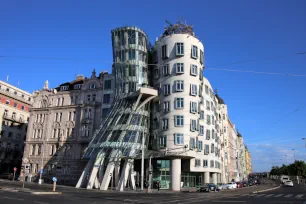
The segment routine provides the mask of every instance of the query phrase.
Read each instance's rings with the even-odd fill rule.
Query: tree
[[[306,177],[306,165],[304,161],[297,161],[299,160],[296,161],[292,164],[289,165],[288,168],[289,175],[296,176],[301,176]]]

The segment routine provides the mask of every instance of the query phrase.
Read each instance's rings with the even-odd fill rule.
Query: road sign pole
[[[15,170],[13,176],[13,182],[15,178],[15,172],[16,174]]]
[[[53,192],[57,191],[56,190],[56,182],[54,182],[53,185]]]

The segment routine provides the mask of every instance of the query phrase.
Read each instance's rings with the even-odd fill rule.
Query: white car
[[[289,186],[293,187],[293,182],[290,180],[288,180],[284,182],[284,186]]]
[[[227,185],[227,189],[236,189],[237,188],[237,184],[234,182],[229,183]]]

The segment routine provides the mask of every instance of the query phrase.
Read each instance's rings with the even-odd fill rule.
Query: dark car
[[[219,191],[218,190],[218,189],[216,185],[212,183],[208,184],[204,184],[204,185],[200,187],[199,191],[202,192]]]
[[[13,180],[14,174],[10,173],[8,176],[9,181],[10,180]],[[14,181],[15,179],[15,181],[20,180],[20,176],[16,174],[15,175]]]
[[[245,187],[249,186],[249,182],[248,181],[244,181],[242,182],[243,186],[244,187]]]
[[[237,188],[242,188],[243,187],[243,183],[241,182],[236,182],[237,186]]]

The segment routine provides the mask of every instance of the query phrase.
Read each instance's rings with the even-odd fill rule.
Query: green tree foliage
[[[282,175],[297,176],[301,176],[306,177],[306,163],[303,161],[298,161],[298,160],[293,163],[289,165],[284,165],[284,163],[281,167],[275,166],[273,166],[270,172],[271,175]]]

